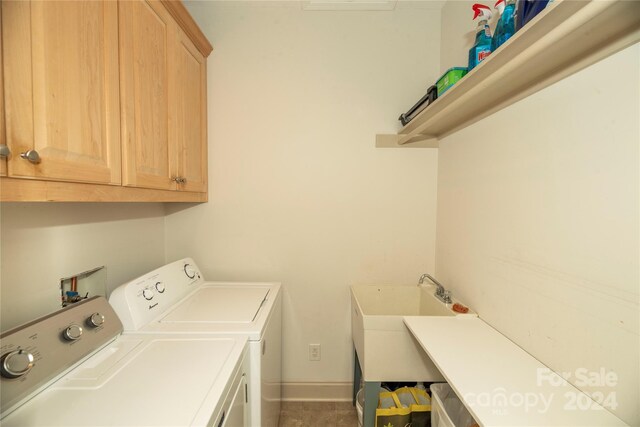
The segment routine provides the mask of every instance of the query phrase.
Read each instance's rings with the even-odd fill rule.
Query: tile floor
[[[356,409],[350,402],[294,402],[282,401],[281,412],[279,427],[358,427],[358,419]]]

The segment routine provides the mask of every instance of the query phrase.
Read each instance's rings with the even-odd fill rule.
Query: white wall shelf
[[[438,140],[502,109],[622,49],[640,41],[640,1],[615,0],[611,1],[592,0],[588,1],[556,0],[554,2],[479,65],[399,131],[397,135],[378,135],[376,146],[409,146],[420,141],[423,147],[438,147]],[[384,145],[378,144],[382,137]]]

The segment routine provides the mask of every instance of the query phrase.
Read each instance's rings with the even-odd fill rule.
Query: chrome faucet
[[[418,285],[423,284],[426,278],[430,280],[434,284],[438,287],[437,288],[434,294],[439,300],[446,304],[450,304],[452,302],[451,297],[451,292],[445,289],[443,285],[436,280],[435,278],[430,275],[425,273],[420,276],[419,280]]]

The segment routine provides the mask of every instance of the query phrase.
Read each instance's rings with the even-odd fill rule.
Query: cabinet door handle
[[[37,164],[41,163],[41,159],[39,155],[36,150],[27,150],[29,151],[20,154],[20,157],[26,160],[27,160],[33,164]]]
[[[179,183],[184,184],[186,184],[187,180],[186,178],[182,177],[179,178]]]
[[[10,156],[11,152],[11,151],[8,146],[4,144],[0,144],[0,158],[6,158]]]

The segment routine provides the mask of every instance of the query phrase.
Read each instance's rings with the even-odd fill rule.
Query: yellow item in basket
[[[412,387],[404,387],[392,392],[380,392],[378,408],[376,410],[376,427],[403,427],[410,425],[413,427],[430,427],[430,421],[431,401],[426,391]]]

